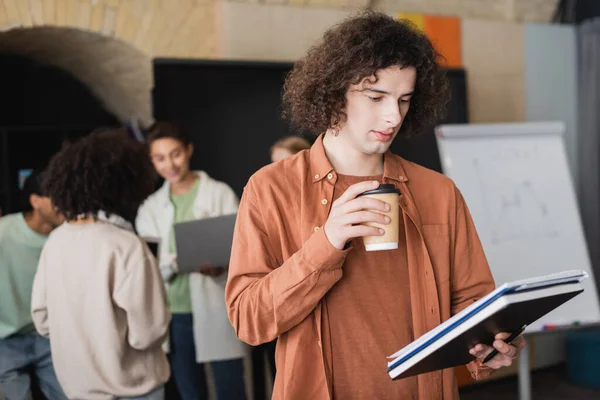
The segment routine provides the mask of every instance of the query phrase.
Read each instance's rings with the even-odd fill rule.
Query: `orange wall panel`
[[[448,67],[462,67],[461,30],[461,22],[459,18],[454,17],[424,16],[424,30],[435,46],[438,51],[443,55],[445,59],[442,64]]]

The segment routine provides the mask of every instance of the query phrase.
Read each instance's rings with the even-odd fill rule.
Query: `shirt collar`
[[[310,166],[313,184],[325,178],[328,174],[334,170],[326,155],[323,143],[323,133],[316,140],[310,150]],[[409,180],[402,165],[402,158],[395,156],[389,149],[384,155],[384,166],[383,179],[392,180],[400,182],[405,182]]]
[[[333,169],[326,155],[325,150],[323,144],[323,134],[320,134],[316,140],[310,150],[310,166],[312,178],[312,182],[314,183],[321,180],[327,176]]]

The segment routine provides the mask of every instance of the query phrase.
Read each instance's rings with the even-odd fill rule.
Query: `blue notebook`
[[[388,373],[393,380],[436,370],[448,368],[469,363],[473,358],[468,352],[470,348],[479,343],[491,345],[496,334],[500,332],[513,332],[524,326],[532,323],[583,291],[580,282],[589,276],[583,271],[565,271],[565,272],[506,283],[389,357],[388,358]]]

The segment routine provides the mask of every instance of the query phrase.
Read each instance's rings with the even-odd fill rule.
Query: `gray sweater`
[[[170,373],[168,362],[161,346],[167,335],[170,319],[163,281],[154,258],[145,244],[133,233],[104,222],[85,224],[64,224],[52,232],[42,252],[33,288],[32,301],[32,317],[39,333],[50,338],[54,366],[60,383],[69,399],[111,399],[115,397],[133,397],[145,394],[166,382]]]

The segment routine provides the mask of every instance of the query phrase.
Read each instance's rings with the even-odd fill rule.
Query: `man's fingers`
[[[375,198],[369,197],[360,197],[349,201],[338,207],[338,209],[341,214],[347,214],[358,211],[365,210],[379,211],[384,212],[388,212],[390,208],[389,204],[381,200]]]
[[[482,360],[494,349],[490,346],[485,345],[481,344],[478,344],[471,349],[470,349],[469,353],[475,357]]]
[[[498,354],[486,363],[487,366],[496,369],[512,365],[514,359],[518,357],[520,347],[509,345],[498,337],[505,339],[510,335],[498,334],[493,344],[493,347],[482,344],[478,344],[469,350],[469,353],[480,361],[483,362],[488,355],[495,349],[498,350]],[[517,341],[518,338],[515,340],[519,346],[525,346],[525,340],[521,341]]]
[[[347,215],[343,218],[343,222],[345,225],[349,225],[369,223],[377,223],[385,225],[390,222],[390,218],[382,214],[376,212],[366,211],[359,211]]]
[[[516,338],[512,340],[510,344],[519,350],[523,349],[526,345],[526,341],[522,334]],[[501,340],[505,342],[506,344],[506,338],[507,340],[510,335],[510,334],[506,332],[502,332],[495,335],[495,340]]]
[[[485,365],[487,365],[493,368],[503,367],[507,367],[511,365],[512,365],[513,359],[513,358],[507,356],[502,354],[498,354],[491,360]]]
[[[384,231],[380,230],[380,228],[372,227],[365,225],[354,225],[356,226],[347,227],[348,233],[348,237],[352,238],[368,236],[380,236],[384,234]]]
[[[512,345],[516,347],[521,350],[525,347],[527,342],[523,336],[519,336],[519,337],[512,341]]]
[[[510,335],[510,333],[506,332],[501,332],[497,334],[496,334],[494,338],[496,340],[503,340],[507,339]]]
[[[514,346],[508,344],[502,340],[496,340],[493,344],[494,348],[496,348],[501,354],[505,355],[510,358],[516,358],[518,354],[518,349]]]

